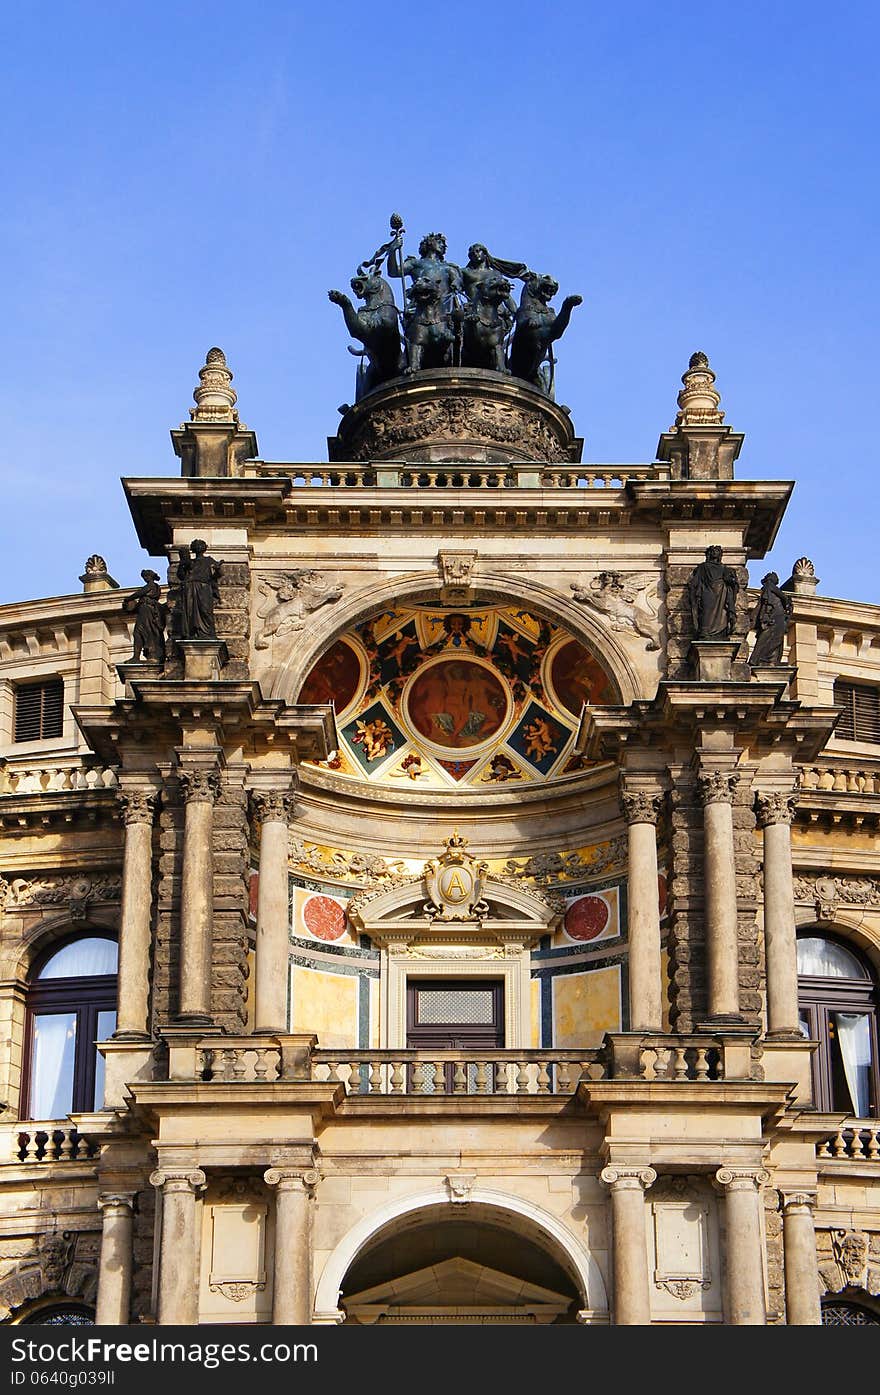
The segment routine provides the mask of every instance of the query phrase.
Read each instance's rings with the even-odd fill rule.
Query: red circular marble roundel
[[[567,910],[563,922],[565,930],[572,939],[586,941],[594,939],[607,928],[610,918],[610,911],[608,905],[601,897],[594,895],[586,895],[574,901]]]
[[[326,941],[334,941],[341,937],[345,930],[345,912],[342,906],[328,896],[315,895],[306,902],[303,911],[303,919],[310,933],[317,938]]]

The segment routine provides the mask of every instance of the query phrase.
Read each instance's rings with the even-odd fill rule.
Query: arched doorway
[[[328,1320],[330,1304],[336,1298],[339,1320],[355,1324],[496,1324],[545,1325],[608,1320],[604,1285],[595,1263],[560,1220],[520,1199],[470,1188],[467,1201],[452,1201],[438,1192],[398,1201],[357,1225],[331,1255],[318,1286],[316,1308],[317,1321]]]

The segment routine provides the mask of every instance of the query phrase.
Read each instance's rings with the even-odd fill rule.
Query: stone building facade
[[[705,355],[690,360],[675,422],[646,465],[586,466],[568,411],[534,388],[493,371],[439,368],[384,384],[345,412],[323,463],[265,462],[238,416],[225,357],[211,350],[188,422],[171,433],[181,475],[124,481],[137,535],[150,557],[167,559],[173,613],[180,550],[201,537],[220,566],[215,639],[169,641],[165,658],[132,656],[132,611],[100,556],[88,559],[79,594],[0,606],[0,1097],[0,1313],[6,1322],[819,1324],[880,1321],[880,1135],[876,1012],[880,964],[880,607],[823,597],[811,562],[800,558],[783,588],[792,606],[784,660],[750,669],[748,564],[772,546],[792,485],[734,477],[743,438],[726,425]],[[736,624],[730,641],[695,643],[686,587],[710,546],[736,574]]]

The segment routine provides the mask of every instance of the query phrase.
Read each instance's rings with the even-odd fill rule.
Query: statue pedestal
[[[131,685],[135,681],[155,681],[163,677],[164,665],[154,660],[142,660],[140,661],[129,661],[116,666],[120,680],[124,683],[127,697],[133,696]]]
[[[797,670],[796,665],[772,664],[751,666],[752,680],[760,683],[777,684],[785,684],[786,691]]]
[[[740,647],[739,640],[697,640],[692,643],[689,654],[694,679],[699,682],[715,683],[732,681],[732,666],[733,660]]]
[[[228,661],[228,650],[225,641],[214,639],[181,639],[177,641],[177,647],[184,660],[184,681],[204,682],[217,681],[220,677],[220,670]]]

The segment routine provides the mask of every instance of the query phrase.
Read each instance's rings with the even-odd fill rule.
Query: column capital
[[[797,805],[797,793],[793,791],[785,792],[766,792],[760,791],[756,793],[755,804],[758,826],[762,828],[779,824],[792,825]]]
[[[620,782],[619,801],[627,824],[642,823],[656,825],[662,808],[663,800],[663,792],[652,792],[648,790],[629,787]]]
[[[795,1191],[791,1192],[781,1192],[780,1197],[780,1208],[784,1215],[797,1211],[801,1212],[805,1211],[811,1215],[817,1203],[818,1198],[816,1192]]]
[[[729,771],[698,772],[696,784],[701,802],[704,806],[715,803],[732,804],[740,777],[738,773]]]
[[[151,1173],[149,1180],[154,1187],[162,1187],[164,1191],[175,1192],[195,1192],[205,1187],[207,1183],[206,1173],[198,1167],[187,1169],[167,1169],[159,1168]]]
[[[135,1193],[117,1193],[100,1193],[97,1200],[97,1207],[103,1212],[110,1210],[122,1210],[130,1213],[134,1210]]]
[[[600,1174],[600,1180],[613,1190],[647,1190],[657,1181],[657,1173],[651,1166],[631,1167],[611,1165],[604,1167]]]
[[[270,1167],[263,1173],[263,1180],[268,1186],[277,1188],[279,1192],[302,1191],[308,1196],[312,1196],[320,1180],[320,1171],[315,1168],[298,1168]]]
[[[722,1167],[716,1171],[714,1180],[718,1187],[727,1192],[740,1191],[758,1191],[770,1182],[770,1174],[763,1168],[746,1169]]]
[[[177,774],[178,781],[185,803],[201,802],[214,804],[219,794],[219,770],[215,768],[193,767],[178,767]]]
[[[293,784],[284,789],[250,789],[250,798],[255,814],[262,823],[271,822],[289,823],[292,816],[297,787]]]
[[[158,792],[154,789],[139,786],[123,786],[117,789],[116,796],[121,812],[124,825],[139,823],[153,824]]]

